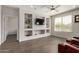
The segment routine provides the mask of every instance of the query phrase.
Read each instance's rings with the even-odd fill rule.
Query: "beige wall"
[[[79,23],[74,23],[74,17],[75,15],[79,15],[79,9],[75,9],[75,10],[70,11],[57,15],[52,16],[52,35],[53,35],[65,38],[70,38],[74,36],[79,36]],[[54,29],[54,18],[57,17],[64,16],[65,15],[72,15],[72,32],[55,32]],[[67,21],[68,21],[68,20],[67,19]]]
[[[7,20],[6,23],[6,28],[7,26],[6,30],[8,33],[7,32],[8,35],[12,34],[16,34],[17,33],[18,21],[18,17],[7,17],[9,18],[5,20]]]

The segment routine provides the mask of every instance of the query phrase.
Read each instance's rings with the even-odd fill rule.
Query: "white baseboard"
[[[0,45],[6,41],[7,40],[2,40],[0,43]]]
[[[50,34],[43,34],[41,35],[37,35],[29,37],[24,37],[24,39],[18,41],[20,42],[30,40],[38,39],[44,37],[50,36]]]

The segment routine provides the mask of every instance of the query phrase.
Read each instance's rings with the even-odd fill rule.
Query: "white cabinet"
[[[40,25],[39,24],[35,24],[36,18],[39,18],[35,16],[37,15],[36,14],[30,13],[28,13],[24,11],[22,14],[21,12],[22,16],[20,17],[23,17],[23,20],[20,21],[24,22],[23,24],[24,26],[23,27],[23,31],[24,35],[23,33],[24,37],[23,35],[24,38],[20,40],[23,41],[39,38],[49,36],[51,34],[50,31],[50,19],[49,19],[45,17],[39,17],[44,19],[44,24]],[[22,25],[21,24],[21,26],[22,26]]]

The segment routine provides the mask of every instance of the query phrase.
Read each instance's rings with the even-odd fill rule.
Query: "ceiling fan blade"
[[[50,10],[55,10],[55,8],[51,8]]]
[[[55,10],[56,12],[60,12],[56,9]]]
[[[60,5],[56,5],[58,6],[54,7],[55,9],[59,7],[60,7]]]
[[[54,10],[60,6],[61,5],[54,6],[52,5],[50,9],[50,10]]]

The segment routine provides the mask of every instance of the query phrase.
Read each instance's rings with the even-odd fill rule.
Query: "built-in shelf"
[[[46,30],[46,33],[50,33],[50,30]]]
[[[44,24],[42,25],[36,25],[35,22],[35,17],[33,20],[33,16],[35,15],[26,13],[24,15],[24,35],[25,39],[28,38],[26,39],[31,39],[35,37],[42,37],[47,34],[47,36],[50,32],[50,22],[49,18],[42,17],[44,18]]]
[[[34,33],[34,35],[45,34],[45,30],[35,30]]]
[[[29,14],[25,13],[24,16],[25,16],[24,20],[25,18],[24,25],[25,23],[24,28],[27,29],[32,28],[32,14]]]
[[[32,36],[32,32],[33,31],[29,30],[24,32],[25,34],[25,36]]]
[[[45,28],[40,28],[38,29],[33,29],[36,30],[45,30]]]
[[[49,28],[50,26],[50,19],[48,18],[46,18],[46,28]]]
[[[47,29],[51,29],[49,28],[44,28]]]
[[[32,35],[35,36],[40,37],[44,35],[45,34],[40,34],[36,35]]]
[[[34,29],[24,29],[25,31],[32,30]]]

